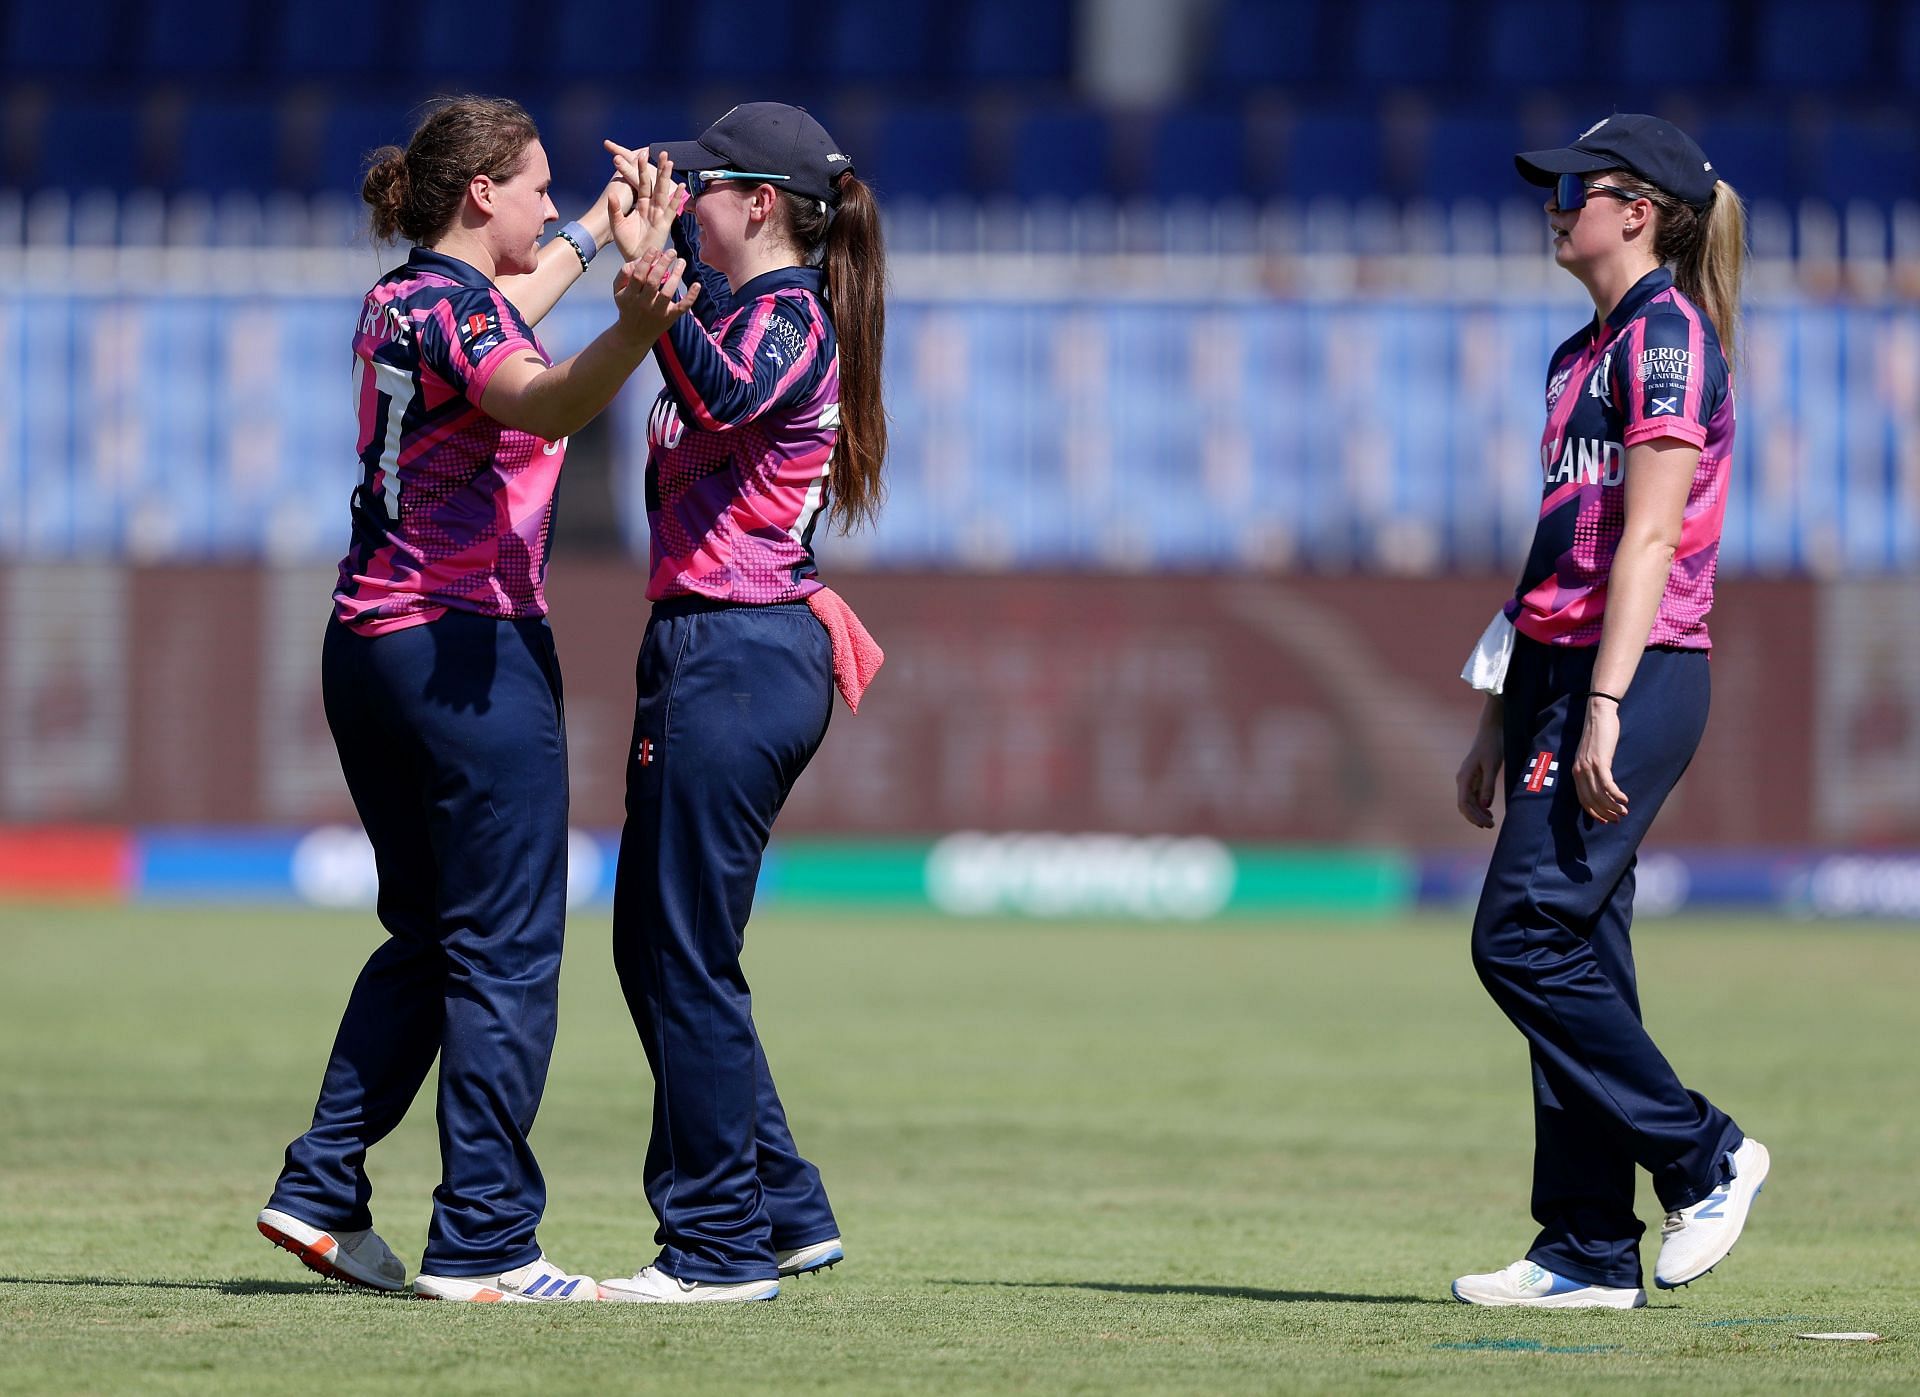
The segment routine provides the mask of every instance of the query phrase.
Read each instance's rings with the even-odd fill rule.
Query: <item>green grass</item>
[[[0,1392],[1170,1392],[1899,1392],[1920,1387],[1914,1075],[1920,940],[1909,928],[1696,921],[1643,926],[1640,957],[1649,1020],[1680,1069],[1771,1146],[1774,1178],[1736,1255],[1706,1281],[1637,1313],[1490,1312],[1445,1301],[1451,1276],[1508,1262],[1526,1245],[1530,1113],[1525,1050],[1472,979],[1460,922],[1129,927],[766,916],[749,936],[760,1021],[803,1148],[822,1165],[848,1240],[848,1263],[755,1307],[452,1306],[348,1293],[316,1280],[252,1230],[287,1140],[303,1127],[341,1001],[376,933],[369,917],[264,909],[110,910],[0,906]],[[535,1141],[551,1186],[543,1242],[567,1266],[613,1275],[649,1260],[652,1223],[639,1183],[649,1083],[612,974],[604,913],[574,920],[559,1046]],[[398,1253],[417,1263],[436,1169],[430,1096],[374,1156],[377,1221]],[[1887,1343],[1820,1346],[1791,1335],[1817,1328],[1879,1330]]]

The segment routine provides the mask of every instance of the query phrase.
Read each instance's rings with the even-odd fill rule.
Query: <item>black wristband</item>
[[[1590,699],[1595,698],[1607,699],[1613,702],[1618,706],[1623,702],[1620,697],[1600,691],[1588,691],[1584,696]]]

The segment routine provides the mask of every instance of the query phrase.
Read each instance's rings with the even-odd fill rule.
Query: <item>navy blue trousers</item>
[[[1596,648],[1548,647],[1521,636],[1504,686],[1506,809],[1473,928],[1472,960],[1485,987],[1531,1044],[1536,1140],[1532,1212],[1541,1229],[1527,1257],[1550,1271],[1590,1285],[1639,1287],[1641,1224],[1634,1213],[1635,1166],[1648,1169],[1661,1204],[1669,1210],[1695,1203],[1721,1181],[1725,1158],[1744,1138],[1731,1118],[1682,1083],[1641,1022],[1630,936],[1636,850],[1701,740],[1709,706],[1709,661],[1706,653],[1649,648],[1621,707],[1621,734],[1612,770],[1632,813],[1617,824],[1598,824],[1581,811],[1571,772],[1582,734]]]
[[[311,1128],[291,1145],[270,1205],[326,1229],[371,1226],[365,1152],[399,1124],[438,1056],[437,1116],[443,1165],[422,1270],[441,1275],[482,1275],[527,1264],[541,1253],[534,1235],[545,1205],[545,1184],[527,1139],[543,1092],[555,1031],[565,908],[568,784],[559,670],[550,632],[543,620],[506,621],[453,611],[431,623],[372,639],[330,622],[322,659],[324,702],[349,789],[374,848],[379,876],[378,916],[389,938],[370,958],[354,986],[329,1059]]]
[[[740,960],[762,859],[776,815],[826,733],[831,711],[831,651],[827,633],[804,604],[745,606],[678,600],[655,605],[638,657],[636,713],[627,769],[627,814],[619,857],[614,916],[614,958],[625,996],[654,1077],[652,1132],[644,1166],[644,1188],[658,1220],[659,1268],[682,1280],[735,1282],[776,1276],[774,1251],[810,1245],[839,1233],[817,1169],[797,1151],[754,1024],[749,988]]]

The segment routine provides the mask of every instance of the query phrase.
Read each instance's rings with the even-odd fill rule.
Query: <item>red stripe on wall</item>
[[[131,889],[134,858],[131,836],[124,830],[77,827],[40,827],[19,829],[0,829],[0,896],[68,898],[124,897]]]

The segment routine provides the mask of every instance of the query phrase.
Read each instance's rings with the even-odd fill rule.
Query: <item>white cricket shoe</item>
[[[1686,1285],[1709,1272],[1728,1255],[1741,1234],[1757,1195],[1761,1192],[1770,1169],[1770,1156],[1765,1146],[1749,1138],[1729,1156],[1729,1177],[1705,1198],[1692,1205],[1668,1214],[1662,1229],[1662,1243],[1655,1270],[1655,1284],[1664,1290]]]
[[[349,1231],[320,1229],[282,1211],[270,1207],[262,1210],[257,1219],[257,1228],[271,1243],[292,1253],[310,1269],[329,1278],[378,1291],[395,1292],[405,1289],[405,1266],[372,1229]]]
[[[1640,1288],[1618,1288],[1590,1285],[1551,1273],[1532,1261],[1522,1259],[1497,1272],[1463,1276],[1452,1282],[1452,1296],[1464,1303],[1491,1306],[1519,1306],[1541,1308],[1638,1308],[1647,1305],[1646,1291]]]
[[[845,1254],[841,1240],[838,1236],[801,1248],[776,1251],[775,1255],[780,1277],[784,1278],[812,1273],[830,1268],[843,1260]]]
[[[543,1255],[527,1265],[494,1276],[446,1277],[423,1274],[416,1277],[413,1288],[417,1295],[432,1299],[472,1302],[497,1302],[594,1301],[598,1299],[598,1284],[594,1278],[565,1272]]]
[[[675,1303],[736,1302],[770,1300],[778,1296],[781,1286],[776,1278],[735,1283],[680,1280],[665,1273],[656,1266],[650,1265],[642,1268],[631,1277],[604,1281],[599,1288],[600,1299],[612,1302]]]

